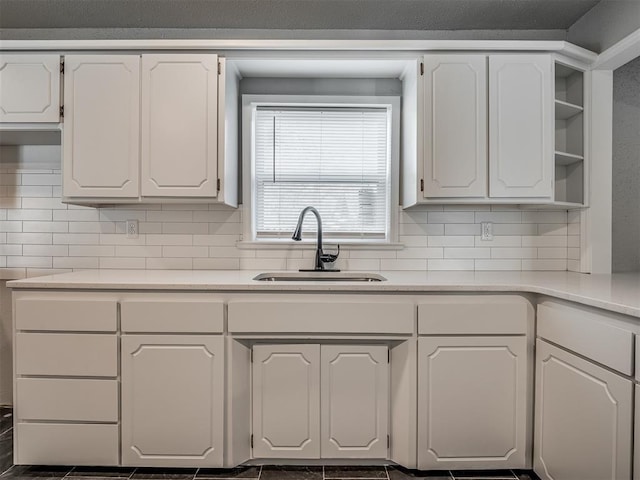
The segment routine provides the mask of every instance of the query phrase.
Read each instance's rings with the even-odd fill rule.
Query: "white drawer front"
[[[616,370],[626,375],[633,375],[633,360],[634,336],[632,331],[623,329],[612,323],[611,319],[606,318],[593,311],[547,301],[538,305],[538,336],[585,356],[590,359]]]
[[[69,465],[96,465],[105,466],[118,465],[118,458],[119,442],[117,425],[83,424],[56,424],[18,423],[16,429],[16,449],[15,456],[16,464],[22,465],[30,464]]]
[[[118,422],[118,382],[114,380],[68,379],[32,378],[20,378],[16,379],[17,410],[18,420],[88,421],[113,422]]]
[[[30,298],[18,298],[16,302],[16,330],[38,330],[94,331],[115,332],[117,328],[117,302],[113,300],[89,299],[66,299],[62,300]]]
[[[49,375],[72,376],[99,376],[116,377],[118,372],[118,344],[116,335],[106,334],[66,334],[44,333],[16,333],[16,374],[21,375]]]
[[[207,333],[222,333],[224,328],[224,303],[220,301],[176,300],[158,300],[126,300],[121,303],[121,324],[123,332],[148,332],[159,333],[166,332]]]
[[[418,332],[423,335],[488,334],[499,334],[518,335],[527,333],[529,323],[533,321],[534,311],[532,304],[525,297],[515,296],[491,295],[455,295],[443,296],[439,295],[427,298],[418,304]]]
[[[414,322],[414,305],[410,303],[374,303],[365,301],[355,302],[320,302],[311,300],[307,302],[298,301],[266,302],[259,301],[255,302],[246,301],[230,302],[228,306],[228,324],[229,332],[240,333],[368,333],[393,334],[412,334]]]

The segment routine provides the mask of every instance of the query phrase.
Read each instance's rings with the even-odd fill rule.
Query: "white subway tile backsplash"
[[[196,257],[208,257],[208,247],[204,246],[162,246],[162,256],[169,258],[173,257],[177,258]]]
[[[114,248],[114,255],[120,257],[162,257],[162,246],[136,245],[117,245],[109,248]]]
[[[474,247],[474,236],[428,236],[428,242],[429,246],[434,247]]]
[[[458,248],[446,247],[444,250],[444,258],[449,259],[473,259],[490,258],[491,254],[491,249],[487,248]]]
[[[522,236],[522,247],[567,247],[567,236]]]
[[[427,270],[427,259],[380,259],[380,270],[396,270],[400,271],[423,270]]]
[[[21,232],[23,227],[22,222],[20,221],[0,221],[0,232]]]
[[[445,212],[428,212],[428,223],[436,224],[440,223],[444,224],[459,223],[465,223],[467,224],[476,222],[474,221],[475,216],[474,212],[451,212],[449,211]]]
[[[193,259],[184,257],[184,258],[151,257],[146,258],[146,269],[184,269],[189,270],[193,269]]]
[[[468,236],[481,235],[481,224],[445,224],[444,234],[448,236],[461,235]]]
[[[51,256],[22,256],[8,256],[6,264],[8,268],[26,267],[47,268],[53,268],[53,261]]]
[[[65,245],[24,245],[22,255],[25,256],[40,256],[63,257],[69,255],[69,246]]]
[[[519,211],[507,211],[497,212],[494,211],[490,212],[475,212],[475,223],[490,222],[503,224],[514,223],[529,223],[523,221],[523,213]]]
[[[496,259],[513,259],[536,258],[537,256],[537,248],[515,247],[498,247],[496,248],[491,248],[491,258]]]
[[[44,232],[61,233],[68,232],[68,222],[58,222],[50,221],[52,222],[40,221],[23,221],[22,224],[22,230],[25,232]]]
[[[491,271],[516,270],[521,270],[521,259],[477,259],[474,264],[475,270],[480,271]]]
[[[562,271],[567,270],[567,259],[521,259],[522,265],[522,270],[541,270],[558,271]]]
[[[4,218],[9,220],[32,221],[50,221],[56,217],[52,217],[52,210],[44,210],[36,209],[32,210],[26,209],[11,209],[5,211],[6,217]]]
[[[69,256],[74,257],[89,257],[116,256],[116,246],[100,245],[69,245]],[[118,255],[121,256],[127,256],[125,255]]]
[[[207,223],[195,223],[187,222],[183,223],[175,222],[166,222],[161,224],[161,233],[166,234],[208,234],[209,229]]]
[[[57,244],[82,245],[92,245],[99,244],[100,235],[96,234],[84,233],[69,233],[65,234],[61,233],[53,233],[53,243]]]
[[[22,254],[23,245],[19,244],[11,244],[9,245],[5,244],[0,244],[0,256],[18,256]]]
[[[273,270],[311,268],[315,254],[314,246],[287,245],[282,248],[258,248],[252,243],[243,243],[242,208],[234,209],[219,204],[180,204],[120,205],[100,208],[63,204],[60,199],[60,170],[21,169],[5,175],[0,186],[0,268],[22,270],[28,274],[91,268],[182,269],[242,269]],[[398,210],[398,241],[404,248],[352,247],[344,245],[335,267],[348,270],[561,270],[580,268],[580,211],[519,210],[511,205],[430,205]],[[493,222],[493,240],[480,239],[480,222]],[[126,238],[126,220],[138,220],[139,234],[137,238]]]
[[[233,270],[240,269],[240,258],[193,258],[193,269],[202,270]]]
[[[447,270],[474,270],[474,259],[428,259],[428,270],[440,271]]]
[[[52,244],[52,233],[6,233],[6,244]],[[60,242],[63,243],[69,243],[67,242]]]
[[[110,269],[145,269],[145,258],[134,258],[112,257],[99,257],[99,268]]]
[[[513,236],[506,235],[502,236],[495,236],[490,240],[484,240],[479,236],[474,237],[474,243],[476,247],[520,247],[522,243],[521,236]]]
[[[95,269],[99,268],[99,257],[57,257],[53,259],[53,268],[87,269]]]

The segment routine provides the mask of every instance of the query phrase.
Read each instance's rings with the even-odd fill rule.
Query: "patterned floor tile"
[[[198,470],[196,477],[197,480],[202,479],[256,479],[260,477],[260,466],[245,466],[241,467],[222,469],[209,469],[203,468]]]
[[[137,468],[131,478],[133,480],[153,479],[154,480],[177,480],[194,479],[197,469],[193,468]]]
[[[1,476],[3,480],[8,479],[14,480],[31,479],[45,480],[49,479],[54,480],[58,480],[66,476],[70,471],[72,467],[68,466],[15,466]]]
[[[387,474],[384,466],[361,467],[359,466],[324,466],[324,478],[328,480],[333,479],[387,479]]]
[[[473,479],[494,480],[516,480],[515,474],[509,470],[485,470],[479,471],[463,470],[451,471],[452,476],[457,480],[469,480]]]
[[[309,467],[287,466],[264,466],[259,480],[323,480],[323,467]]]
[[[134,467],[91,467],[79,466],[81,467],[76,467],[69,473],[68,477],[73,477],[73,480],[87,479],[92,478],[115,478],[113,479],[129,478],[134,473],[135,469]]]
[[[387,467],[389,478],[391,480],[452,480],[452,478],[448,471],[426,471],[410,470],[400,467],[394,467]]]

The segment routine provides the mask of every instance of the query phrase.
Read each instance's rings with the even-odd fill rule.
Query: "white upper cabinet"
[[[60,55],[6,54],[0,56],[0,122],[60,122]]]
[[[553,130],[554,118],[553,107],[554,103],[553,92],[552,61],[550,56],[545,54],[519,54],[515,55],[494,55],[489,57],[489,197],[531,197],[552,199],[553,191],[553,155],[554,147]]]
[[[218,95],[218,57],[214,54],[163,54],[142,56],[142,197],[162,196],[183,197],[215,197],[217,192],[216,183],[217,179]]]
[[[486,55],[429,55],[424,58],[425,153],[424,197],[485,197],[487,192],[486,174],[487,168],[487,61]]]
[[[140,57],[132,55],[70,55],[65,57],[64,89],[65,93],[65,112],[63,138],[63,197],[77,197],[137,198],[139,194],[139,115],[140,93]]]

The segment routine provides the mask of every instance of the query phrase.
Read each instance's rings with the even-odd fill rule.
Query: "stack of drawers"
[[[42,296],[22,298],[18,295],[15,302],[15,367],[16,383],[15,402],[16,434],[15,459],[17,464],[62,464],[115,465],[119,464],[118,325],[117,301],[93,294],[74,293],[66,294],[58,293],[53,297],[43,292]]]

